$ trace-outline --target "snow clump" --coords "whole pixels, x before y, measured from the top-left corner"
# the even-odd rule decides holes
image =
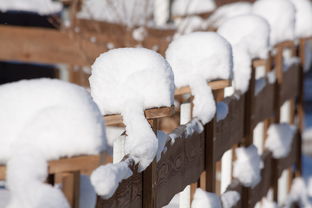
[[[273,153],[273,157],[277,159],[283,158],[287,156],[291,150],[291,146],[294,136],[296,132],[296,127],[290,125],[286,123],[281,123],[283,124],[273,124],[269,127],[268,132],[268,137],[264,146],[268,149]]]
[[[257,0],[253,6],[253,13],[258,15],[266,19],[269,23],[271,27],[270,41],[271,47],[278,43],[289,40],[293,40],[295,37],[295,32],[296,10],[294,5],[290,1],[286,0]]]
[[[215,104],[211,88],[208,86],[207,82],[218,79],[230,79],[232,71],[232,52],[231,45],[226,40],[216,33],[210,32],[197,32],[179,37],[170,44],[166,52],[166,57],[171,66],[174,73],[176,87],[190,86],[192,93],[194,96],[194,101],[193,116],[198,118],[205,124],[211,120],[215,114],[216,110],[216,104]]]
[[[0,163],[7,164],[7,184],[11,194],[11,198],[9,207],[68,207],[68,204],[61,191],[44,183],[47,176],[47,161],[64,157],[69,157],[77,155],[97,154],[105,149],[106,143],[104,124],[102,117],[99,110],[89,94],[84,88],[58,80],[44,79],[35,79],[37,80],[21,81],[0,86],[0,156]]]
[[[296,20],[295,31],[296,37],[300,38],[301,37],[308,37],[312,36],[312,20],[311,22],[312,16],[312,5],[311,1],[307,0],[290,0],[294,5],[296,9]]]
[[[261,169],[263,165],[262,160],[259,154],[258,153],[257,148],[253,145],[252,145],[248,147],[241,147],[236,149],[237,160],[234,162],[234,166],[233,175],[236,178],[246,187],[255,187],[261,180]]]
[[[174,91],[174,87],[173,74],[170,66],[164,58],[154,51],[142,48],[122,48],[120,49],[114,49],[100,55],[92,66],[92,74],[89,79],[91,88],[91,93],[94,100],[98,105],[103,115],[114,114],[120,113],[123,117],[123,121],[126,127],[127,137],[125,141],[125,153],[127,154],[138,163],[140,171],[144,170],[152,161],[155,157],[158,147],[158,143],[157,138],[144,115],[144,109],[167,106],[172,106],[174,101],[173,97]]]
[[[249,82],[251,74],[252,62],[253,58],[260,58],[264,59],[267,58],[269,48],[270,27],[267,21],[259,16],[255,15],[241,15],[224,22],[218,29],[218,33],[230,42],[233,48],[234,76],[234,85],[235,89],[241,93],[245,93],[248,89]],[[245,25],[242,27],[240,26]]]
[[[177,1],[173,1],[172,8],[172,12],[173,16],[177,16],[192,15],[200,13],[208,12],[214,10],[216,7],[215,0],[175,0]]]

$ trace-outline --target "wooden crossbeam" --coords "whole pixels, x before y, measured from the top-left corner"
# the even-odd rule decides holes
[[[51,174],[55,174],[63,172],[67,172],[84,171],[93,170],[99,166],[101,162],[100,161],[100,156],[98,155],[90,155],[86,156],[80,156],[68,158],[65,158],[57,160],[53,160],[49,162],[48,167],[48,173]],[[0,180],[5,180],[6,176],[6,166],[4,165],[0,165]]]

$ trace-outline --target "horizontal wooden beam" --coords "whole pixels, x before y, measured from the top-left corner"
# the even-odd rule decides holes
[[[56,64],[61,63],[82,66],[90,66],[98,55],[106,50],[105,46],[98,45],[90,40],[73,33],[51,29],[46,29],[26,27],[10,26],[0,26],[0,60],[7,61],[12,61],[35,62],[49,64]]]
[[[101,164],[100,155],[89,155],[85,156],[80,156],[68,158],[64,158],[57,160],[53,160],[49,162],[48,167],[48,173],[50,174],[54,174],[63,172],[67,172],[80,171],[87,173],[95,169]],[[0,165],[0,180],[5,180],[6,176],[6,166],[4,165]]]
[[[159,118],[168,117],[174,114],[174,106],[170,107],[167,107],[153,108],[145,110],[144,112],[146,119],[154,119]],[[106,125],[110,126],[115,125],[119,125],[123,123],[123,120],[121,115],[119,114],[115,114],[111,115],[108,115],[104,116],[105,124]]]
[[[213,89],[211,90],[216,90],[223,89],[227,87],[231,86],[231,81],[229,80],[220,80],[216,81],[213,81],[208,83],[208,85]],[[175,90],[175,95],[178,96],[176,95],[190,94],[191,92],[191,88],[188,86],[184,86],[186,87],[182,87]]]

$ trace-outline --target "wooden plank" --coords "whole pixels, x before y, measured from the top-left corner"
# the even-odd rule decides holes
[[[159,208],[168,204],[175,194],[181,192],[189,184],[197,182],[201,173],[204,169],[204,132],[200,134],[196,133],[190,136],[187,135],[186,129],[184,124],[176,129],[173,133],[178,136],[177,137],[172,145],[170,142],[166,145],[167,151],[163,154],[161,158],[157,163],[157,179],[156,186],[157,194],[156,207]]]
[[[231,97],[225,98],[224,102],[228,105],[229,112],[226,118],[216,123],[216,137],[214,141],[214,161],[220,160],[223,154],[234,145],[239,143],[242,139],[244,134],[243,135],[244,113],[244,96],[241,96],[238,100],[235,96]]]
[[[280,105],[281,105],[286,101],[290,99],[294,98],[298,95],[299,89],[298,90],[299,84],[299,66],[300,68],[299,64],[293,64],[288,70],[283,73],[283,81],[280,87]]]
[[[171,116],[173,115],[175,111],[174,106],[170,107],[167,107],[153,108],[145,110],[144,112],[146,119],[162,118],[165,117]],[[116,114],[112,115],[108,115],[104,116],[106,126],[107,125],[113,125],[122,124],[123,122],[122,116],[119,114]]]
[[[0,26],[0,44],[2,49],[0,51],[0,60],[10,61],[15,60],[15,61],[34,62],[54,64],[61,63],[84,66],[90,66],[98,55],[103,52],[106,48],[100,45],[91,42],[90,40],[75,34],[51,29],[44,29],[38,28],[11,26]]]
[[[224,5],[227,4],[239,2],[247,2],[245,1],[250,2],[255,2],[255,0],[216,0],[216,5],[219,7]]]
[[[91,155],[89,156],[80,156],[68,158],[64,158],[57,160],[50,161],[48,165],[48,170],[49,174],[54,174],[64,172],[73,172],[75,171],[90,172],[90,170],[94,170],[95,169],[101,164],[99,155]],[[0,180],[5,180],[6,165],[0,165]]]
[[[253,128],[260,122],[270,118],[274,116],[274,102],[275,96],[274,92],[275,84],[270,84],[268,83],[254,98],[254,111],[253,113],[251,123],[252,121],[252,128]]]
[[[230,86],[231,85],[231,81],[229,80],[216,80],[218,81],[213,81],[208,83],[208,84],[212,89],[213,90],[223,89]],[[191,90],[189,86],[184,86],[186,87],[182,87],[175,90],[175,96],[180,95],[187,94],[191,94]]]

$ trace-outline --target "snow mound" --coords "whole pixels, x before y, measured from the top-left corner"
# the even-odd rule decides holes
[[[212,15],[208,18],[206,22],[207,26],[209,26],[217,28],[221,25],[227,20],[232,18],[236,16],[248,14],[252,13],[252,4],[248,2],[237,2],[235,3],[227,4],[220,7],[216,9]]]
[[[210,208],[230,208],[236,205],[237,203],[240,199],[240,195],[238,192],[234,191],[230,191],[223,193],[220,197],[214,193],[210,193],[202,190],[203,189],[197,188],[194,195],[194,198],[191,205],[192,208],[201,208],[205,207]]]
[[[52,0],[26,0],[28,1],[22,0],[0,0],[0,11],[4,12],[11,11],[24,11],[33,12],[37,13],[41,15],[45,15],[54,14],[60,12],[63,8],[62,3]]]
[[[131,27],[138,25],[145,25],[147,21],[153,14],[154,5],[151,1],[131,0],[84,0],[81,11],[77,15],[78,18],[89,19],[101,21],[105,21],[113,23],[121,23]]]
[[[265,146],[267,148],[273,153],[273,157],[277,159],[283,158],[287,156],[291,150],[291,145],[296,131],[296,127],[294,126],[290,126],[290,125],[286,123],[281,123],[283,124],[272,124],[268,130],[268,137],[266,141]]]
[[[216,108],[211,88],[207,85],[207,81],[219,79],[230,79],[232,70],[232,50],[230,44],[218,34],[210,32],[197,32],[179,37],[170,44],[166,52],[166,57],[173,70],[175,78],[175,84],[177,87],[190,86],[194,99],[193,104],[194,102],[193,116],[198,118],[205,124],[211,120],[215,114]]]
[[[234,191],[228,191],[224,193],[221,196],[222,208],[231,208],[235,206],[240,199],[240,194],[238,192]]]
[[[294,5],[290,1],[286,0],[257,0],[253,6],[253,13],[263,17],[268,21],[271,27],[270,41],[271,47],[278,43],[288,40],[293,40],[295,37],[295,31],[296,11]]]
[[[193,200],[191,206],[193,208],[201,208],[205,207],[210,208],[222,208],[221,202],[219,197],[216,194],[207,192],[199,188],[197,188],[195,192]]]
[[[64,157],[70,157],[76,155],[97,154],[105,148],[106,144],[106,140],[103,119],[96,105],[87,91],[81,87],[72,84],[57,80],[45,79],[36,79],[38,80],[21,81],[0,86],[0,139],[0,163],[7,164],[7,179],[9,188],[12,193],[10,207],[68,207],[64,201],[61,192],[47,185],[43,184],[47,175],[47,161]]]
[[[234,66],[234,86],[237,91],[244,93],[248,90],[249,81],[251,73],[251,67],[252,59],[259,58],[266,59],[269,49],[270,27],[267,21],[261,17],[256,15],[241,15],[225,21],[219,28],[217,32],[230,42],[233,48]]]
[[[127,135],[125,146],[125,152],[131,156],[135,161],[140,163],[140,170],[145,169],[155,157],[158,147],[158,142],[156,136],[151,128],[144,115],[144,110],[148,108],[167,106],[173,105],[174,84],[172,71],[170,66],[164,58],[154,51],[142,48],[123,48],[121,49],[115,49],[100,55],[92,66],[92,74],[89,79],[91,88],[91,93],[95,101],[98,105],[102,113],[106,115],[111,114],[121,113],[126,129]]]
[[[291,188],[291,190],[287,199],[285,203],[285,208],[289,208],[294,207],[291,205],[295,202],[297,203],[299,207],[310,208],[312,207],[312,205],[309,200],[308,192],[307,187],[305,183],[303,178],[302,178],[299,177],[294,179]]]
[[[312,20],[311,22],[312,16],[312,5],[311,1],[307,0],[290,0],[294,5],[296,9],[296,18],[295,33],[297,37],[308,37],[312,36]]]
[[[259,183],[261,179],[261,174],[260,176],[262,165],[262,161],[260,156],[258,153],[257,148],[253,145],[250,146],[246,148],[245,147],[237,148],[236,151],[237,159],[234,163],[233,177],[237,178],[245,187],[254,187]]]
[[[180,16],[189,15],[207,12],[214,10],[216,7],[215,0],[174,0],[172,6],[172,12],[173,16]]]
[[[128,178],[133,174],[131,170],[128,166],[128,165],[127,161],[123,161],[115,164],[109,164],[98,167],[97,169],[92,172],[91,178],[91,182],[95,189],[96,193],[106,199],[110,198],[115,192],[118,187],[119,183],[123,180]]]
[[[175,38],[179,36],[179,35],[193,33],[191,32],[203,30],[204,28],[204,21],[201,17],[197,16],[188,16],[190,17],[182,18],[178,19],[174,22],[177,27],[177,33],[175,36]]]

